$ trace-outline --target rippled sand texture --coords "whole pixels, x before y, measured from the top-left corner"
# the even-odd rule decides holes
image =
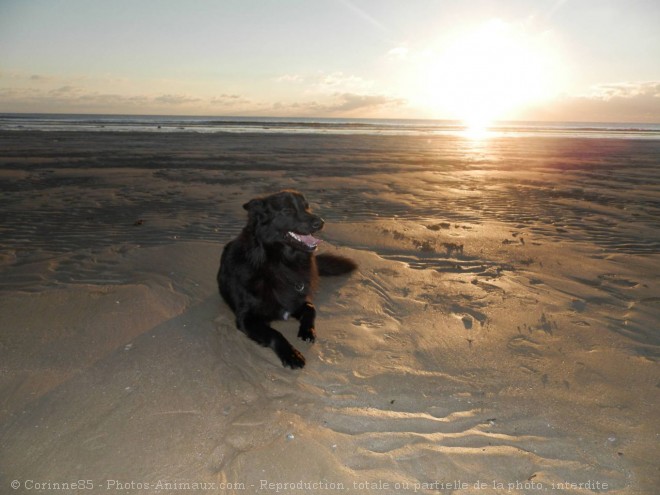
[[[0,482],[92,480],[98,493],[119,483],[141,483],[146,494],[159,482],[216,483],[221,493],[540,493],[655,493],[657,485],[660,328],[660,141],[528,138],[475,141],[444,137],[87,134],[0,132],[0,328],[0,444]],[[356,258],[361,269],[348,278],[323,280],[316,299],[318,342],[297,344],[309,363],[298,373],[281,367],[274,353],[258,347],[233,328],[233,317],[217,296],[214,277],[222,245],[242,229],[246,199],[283,188],[299,188],[327,221],[322,248]],[[295,340],[295,323],[279,322],[274,325]]]

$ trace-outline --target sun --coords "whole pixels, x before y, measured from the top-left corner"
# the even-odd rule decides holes
[[[533,37],[502,21],[494,20],[453,38],[426,60],[424,73],[425,87],[424,104],[429,108],[461,120],[470,132],[477,133],[489,127],[493,121],[509,118],[513,112],[530,103],[541,100],[550,95],[555,78],[551,66],[548,49],[542,42],[542,37]]]

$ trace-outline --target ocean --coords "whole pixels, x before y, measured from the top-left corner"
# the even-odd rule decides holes
[[[237,117],[113,115],[53,114],[0,114],[0,130],[77,131],[117,132],[200,133],[243,133],[332,134],[392,135],[424,136],[443,135],[465,136],[470,134],[463,122],[452,120],[370,119],[275,117]],[[539,122],[535,121],[502,121],[494,124],[484,135],[488,137],[519,137],[532,136],[612,138],[625,139],[660,139],[660,123]]]

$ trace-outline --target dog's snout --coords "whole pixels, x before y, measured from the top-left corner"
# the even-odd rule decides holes
[[[319,217],[314,218],[314,219],[312,223],[312,227],[316,230],[320,230],[324,225],[324,220]]]

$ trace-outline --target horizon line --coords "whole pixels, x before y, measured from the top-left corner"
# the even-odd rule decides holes
[[[169,117],[173,118],[238,119],[242,120],[247,119],[264,119],[311,120],[315,119],[322,120],[369,121],[375,121],[448,122],[466,125],[465,121],[461,119],[451,118],[409,117],[351,117],[337,116],[333,117],[319,116],[281,115],[277,116],[259,115],[215,115],[193,114],[145,113],[118,113],[78,112],[5,112],[0,110],[0,115],[5,116],[85,116],[108,117],[157,117],[164,118]],[[655,125],[660,125],[660,120],[652,122],[634,121],[588,120],[559,120],[539,119],[535,120],[523,119],[495,119],[488,127],[511,123],[551,123],[574,124],[606,124]]]

